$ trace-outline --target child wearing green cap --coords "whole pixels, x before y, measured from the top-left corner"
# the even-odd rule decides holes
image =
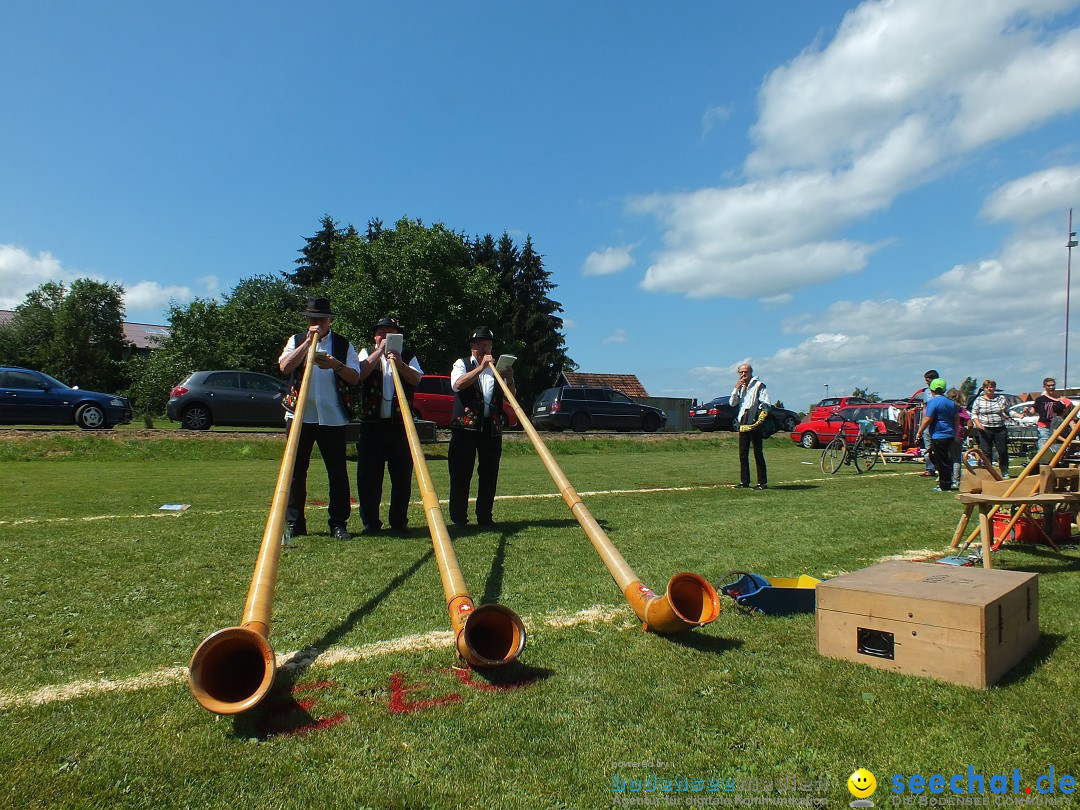
[[[930,454],[932,462],[937,471],[939,483],[935,491],[950,492],[953,486],[952,465],[952,444],[957,434],[959,410],[956,403],[944,395],[947,385],[945,380],[939,377],[932,380],[929,385],[932,396],[925,409],[925,414],[915,438],[918,443],[926,429],[930,428]]]

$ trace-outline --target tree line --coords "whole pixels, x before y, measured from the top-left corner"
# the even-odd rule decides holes
[[[496,333],[496,352],[516,354],[515,374],[519,399],[526,408],[542,390],[554,384],[562,371],[577,367],[566,353],[561,304],[550,297],[556,288],[529,236],[520,247],[508,234],[469,237],[439,224],[429,226],[405,217],[389,228],[372,219],[363,234],[324,215],[318,232],[306,238],[290,271],[244,278],[220,300],[200,297],[185,305],[171,304],[166,314],[170,332],[148,355],[133,353],[124,336],[123,286],[80,278],[69,285],[50,281],[29,293],[10,322],[0,327],[0,364],[24,366],[44,371],[73,386],[129,395],[137,412],[153,416],[163,414],[171,388],[193,370],[240,368],[278,375],[277,360],[287,337],[306,328],[302,312],[307,297],[328,296],[335,314],[333,327],[359,347],[370,344],[372,324],[389,313],[402,325],[408,347],[417,354],[427,374],[448,374],[455,359],[467,355],[467,337],[477,325],[487,325]]]

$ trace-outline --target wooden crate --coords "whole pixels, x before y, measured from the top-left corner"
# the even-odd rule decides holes
[[[826,581],[817,586],[817,646],[820,654],[906,674],[930,677],[982,689],[998,681],[1035,646],[1039,638],[1038,615],[1038,580],[1036,574],[996,569],[954,568],[926,563],[889,561]]]

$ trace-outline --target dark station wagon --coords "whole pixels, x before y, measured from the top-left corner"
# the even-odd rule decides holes
[[[602,429],[655,432],[666,424],[667,416],[663,409],[638,403],[623,393],[611,388],[564,386],[547,389],[538,397],[533,407],[532,420],[533,426],[553,431],[562,431],[568,427],[577,432]]]

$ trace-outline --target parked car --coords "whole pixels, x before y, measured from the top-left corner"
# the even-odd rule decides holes
[[[1034,410],[1033,402],[1018,402],[1008,408],[1008,412],[1007,421],[1010,426],[1033,427],[1037,426],[1038,418]]]
[[[725,430],[730,431],[734,430],[734,421],[737,415],[738,407],[729,405],[729,396],[722,396],[692,408],[689,412],[689,421],[691,426],[703,431]],[[781,430],[789,431],[795,428],[799,421],[799,415],[793,411],[773,406],[771,410],[777,420]]]
[[[534,404],[531,421],[535,427],[560,432],[568,427],[579,433],[592,429],[637,430],[655,432],[666,424],[667,416],[663,409],[638,403],[623,393],[611,388],[572,386],[563,386],[544,390]]]
[[[132,422],[132,410],[129,400],[121,396],[89,391],[71,387],[42,372],[18,367],[0,366],[0,424],[76,424],[83,429],[111,428],[118,425]]]
[[[416,419],[432,421],[439,427],[445,428],[449,426],[452,416],[455,395],[450,383],[450,377],[437,375],[424,375],[417,386],[413,397],[412,410]],[[518,425],[518,419],[512,407],[504,401],[503,410],[507,417],[509,427]]]
[[[169,419],[180,422],[183,429],[206,430],[215,424],[226,426],[259,426],[284,427],[284,410],[281,399],[287,394],[287,384],[281,379],[257,372],[234,370],[195,371],[172,389],[166,412]]]
[[[893,406],[878,403],[845,407],[821,419],[810,419],[796,426],[790,433],[792,440],[806,448],[810,449],[825,445],[839,434],[842,427],[846,438],[853,440],[857,439],[860,431],[858,421],[872,421],[877,432],[898,435],[901,429],[896,419],[897,409]]]
[[[826,418],[829,415],[836,412],[842,408],[854,405],[872,404],[869,399],[863,397],[849,396],[844,396],[840,397],[833,397],[822,399],[811,407],[808,417],[809,420],[818,420]]]

